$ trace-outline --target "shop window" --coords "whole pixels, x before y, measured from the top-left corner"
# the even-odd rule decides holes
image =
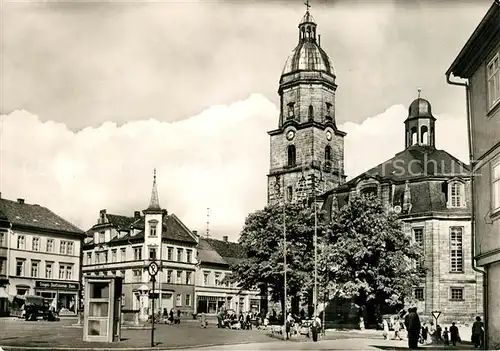
[[[27,295],[28,291],[28,289],[26,288],[17,288],[16,291],[17,295]]]

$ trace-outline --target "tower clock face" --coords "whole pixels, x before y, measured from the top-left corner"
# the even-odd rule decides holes
[[[290,130],[287,134],[286,136],[288,140],[292,140],[294,138],[295,134],[296,133],[292,130]]]
[[[329,142],[332,138],[332,133],[329,131],[327,131],[326,136],[327,140],[329,140]]]

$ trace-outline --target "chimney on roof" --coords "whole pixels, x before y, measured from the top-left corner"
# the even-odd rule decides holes
[[[196,236],[198,236],[198,231],[197,230],[193,230],[192,233]]]
[[[22,198],[18,198],[17,201],[19,204],[24,204],[25,202],[26,201]]]
[[[141,217],[140,211],[134,211],[134,219],[140,219]]]
[[[224,242],[228,242],[228,236],[223,236],[223,240]]]

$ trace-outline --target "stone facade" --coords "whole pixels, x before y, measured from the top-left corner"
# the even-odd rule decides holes
[[[344,133],[336,128],[335,96],[337,87],[331,61],[316,41],[316,25],[308,11],[299,27],[299,43],[287,60],[281,78],[278,92],[280,96],[280,116],[277,129],[269,132],[270,138],[270,171],[268,175],[268,204],[284,201],[294,201],[313,196],[314,192],[318,194],[333,188],[344,182]],[[311,36],[304,36],[304,32],[313,28]]]

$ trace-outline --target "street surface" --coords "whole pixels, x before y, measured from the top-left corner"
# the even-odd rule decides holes
[[[184,321],[179,325],[170,325],[160,324],[155,331],[156,350],[177,349],[185,349],[206,351],[221,350],[344,350],[390,350],[407,349],[407,341],[382,340],[381,331],[327,331],[325,339],[315,343],[304,337],[283,341],[281,336],[272,336],[269,331],[257,330],[246,331],[240,330],[219,329],[213,324],[205,329],[200,328],[199,323],[191,321]],[[50,322],[42,321],[32,322],[11,318],[0,318],[0,346],[5,350],[16,350],[32,348],[42,348],[46,350],[60,348],[77,349],[85,348],[128,349],[149,348],[151,331],[147,329],[122,329],[122,341],[114,343],[91,343],[83,342],[82,338],[83,328],[72,326],[77,319],[63,319],[58,322]],[[449,347],[446,349],[472,349],[471,345],[465,344],[455,348]],[[442,345],[428,348],[444,349]]]

